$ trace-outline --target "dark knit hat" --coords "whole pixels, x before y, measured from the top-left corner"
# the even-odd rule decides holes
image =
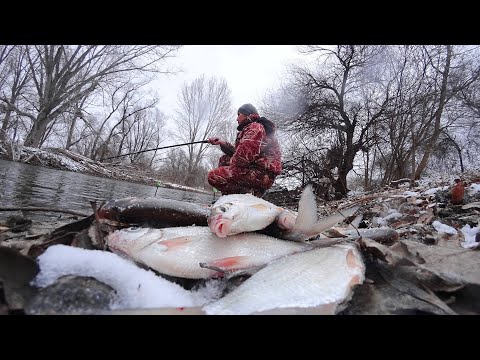
[[[258,114],[257,110],[252,104],[248,103],[243,105],[238,109],[238,112],[248,116],[249,115],[254,114]]]

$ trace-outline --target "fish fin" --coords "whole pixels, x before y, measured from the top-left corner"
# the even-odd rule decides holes
[[[317,207],[315,197],[311,185],[307,185],[304,189],[301,196],[299,203],[298,210],[298,214],[296,218],[295,224],[292,230],[294,232],[304,232],[310,230],[314,226],[317,221]]]
[[[312,238],[317,236],[355,213],[361,206],[355,206],[348,209],[342,210],[325,218],[321,218],[314,224],[304,228],[301,228],[296,226],[291,230],[286,233],[282,238],[288,240],[297,241],[301,242]]]
[[[252,267],[252,258],[249,256],[235,256],[231,257],[227,257],[213,260],[205,263],[201,263],[201,267],[209,268],[213,268],[217,271],[224,272],[230,272],[234,270],[246,269]]]
[[[355,206],[350,208],[342,210],[325,218],[321,219],[312,226],[309,232],[310,233],[315,236],[328,229],[332,227],[336,224],[344,220],[354,214],[361,206]]]
[[[177,238],[170,239],[166,240],[163,240],[159,243],[167,247],[167,250],[178,249],[176,248],[183,247],[188,244],[192,241],[192,237],[179,237]]]
[[[320,248],[329,247],[337,244],[346,243],[355,239],[351,238],[347,238],[344,237],[340,238],[324,238],[316,240],[309,241],[308,244],[313,247],[316,248]]]
[[[296,218],[295,225],[291,231],[293,233],[300,233],[307,234],[311,236],[316,236],[322,232],[332,227],[339,222],[352,215],[358,210],[360,206],[357,206],[339,211],[336,213],[325,218],[318,219],[317,214],[317,206],[314,194],[311,185],[307,185],[303,191],[299,203],[298,210],[298,214]]]

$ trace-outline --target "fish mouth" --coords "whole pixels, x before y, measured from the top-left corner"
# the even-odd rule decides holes
[[[230,230],[232,222],[230,219],[223,218],[223,216],[221,215],[217,215],[213,217],[209,223],[209,226],[212,232],[219,237],[227,237],[228,234]]]
[[[284,211],[277,217],[276,221],[278,226],[283,230],[290,230],[294,228],[296,220],[296,216],[295,215],[288,211]]]
[[[131,258],[129,254],[122,249],[113,247],[109,247],[110,251],[120,257],[125,259],[129,259]]]

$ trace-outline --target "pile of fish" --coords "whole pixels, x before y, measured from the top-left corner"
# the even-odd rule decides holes
[[[348,218],[358,210],[357,206],[341,211],[326,218],[318,219],[314,194],[309,186],[304,189],[297,214],[249,194],[223,195],[212,207],[207,220],[208,226],[179,226],[164,228],[131,227],[115,231],[105,237],[108,247],[112,252],[128,257],[160,273],[175,277],[194,279],[207,279],[241,273],[254,274],[237,288],[216,302],[205,307],[205,312],[209,314],[248,314],[280,309],[310,308],[313,313],[320,311],[335,314],[336,306],[350,297],[354,285],[361,284],[364,278],[364,265],[360,254],[354,244],[334,245],[345,241],[345,237],[335,240],[323,238],[311,240],[337,223]],[[277,237],[254,232],[264,230],[270,226]]]
[[[0,278],[3,282],[3,290],[24,298],[17,307],[41,303],[30,280],[40,271],[34,260],[53,245],[59,244],[114,253],[181,286],[188,291],[199,284],[214,280],[227,284],[222,294],[209,302],[185,307],[149,308],[130,308],[89,312],[113,314],[381,314],[426,313],[436,314],[479,313],[480,284],[479,193],[475,192],[469,197],[467,188],[463,189],[466,197],[454,203],[449,200],[447,187],[434,193],[426,189],[416,192],[397,189],[345,201],[341,204],[330,202],[327,207],[318,207],[311,187],[307,185],[302,192],[296,211],[279,206],[249,194],[224,195],[210,207],[157,198],[142,199],[130,198],[109,201],[88,218],[58,228],[43,239],[21,250],[23,258],[0,249],[0,254],[10,266],[0,267]],[[116,290],[104,288],[101,282],[95,286],[107,300]],[[27,263],[27,270],[21,284],[15,283],[17,276],[8,272],[21,272]],[[43,291],[42,299],[49,299],[48,291]],[[90,282],[72,279],[78,284]],[[40,313],[33,308],[30,313]]]
[[[29,257],[37,258],[51,246],[60,244],[112,252],[179,283],[184,279],[194,281],[204,281],[210,279],[237,280],[222,297],[197,310],[207,314],[245,314],[270,312],[294,313],[300,309],[307,313],[335,313],[338,306],[351,296],[354,286],[363,283],[365,268],[362,257],[354,242],[358,235],[335,238],[320,237],[321,233],[338,223],[351,217],[360,207],[355,206],[318,220],[315,197],[310,186],[304,190],[298,206],[298,213],[280,207],[249,194],[240,194],[223,196],[209,208],[171,200],[127,198],[108,202],[88,218],[55,230],[43,244],[31,246],[28,252]],[[173,308],[169,310],[161,309],[163,313],[177,313],[177,309]],[[255,300],[260,294],[262,301]]]

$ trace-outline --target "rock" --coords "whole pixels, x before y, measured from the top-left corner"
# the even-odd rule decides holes
[[[30,228],[32,224],[32,220],[19,215],[13,215],[9,217],[8,216],[7,222],[6,220],[8,227],[9,227],[11,232],[17,233],[19,232],[26,231]]]
[[[95,314],[99,312],[107,310],[115,295],[115,290],[109,286],[91,277],[83,277],[68,275],[60,278],[53,284],[39,290],[36,296],[29,302],[25,308],[25,313],[28,315],[83,314]]]
[[[27,302],[34,296],[36,290],[30,283],[38,273],[40,270],[38,264],[31,258],[21,254],[19,251],[5,247],[0,247],[0,280],[3,284],[3,289],[5,300],[10,309],[22,309]]]

